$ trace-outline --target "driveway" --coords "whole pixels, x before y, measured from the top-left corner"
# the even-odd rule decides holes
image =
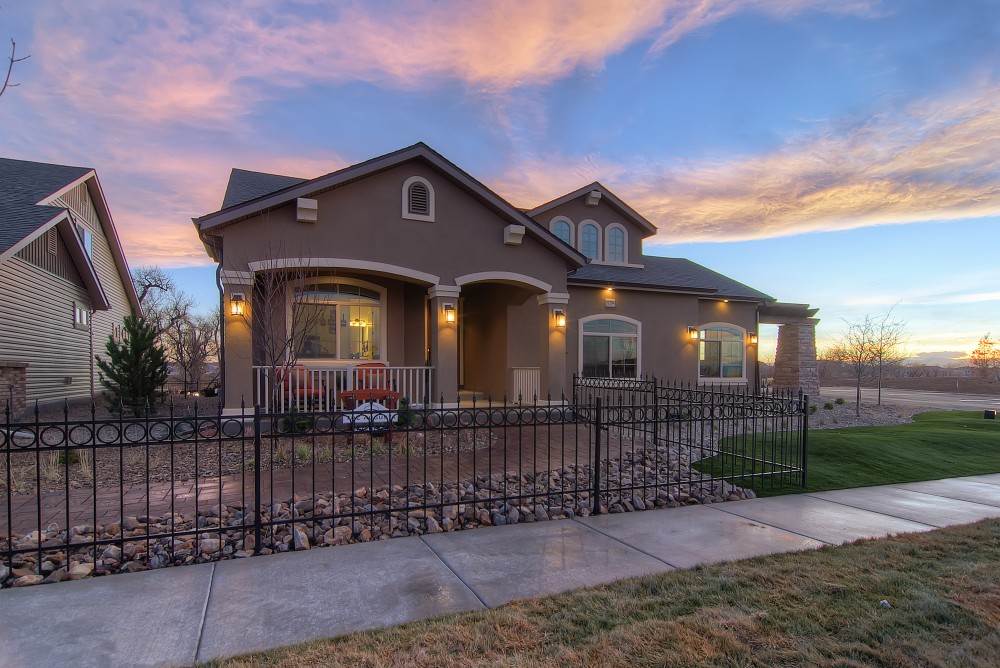
[[[1000,409],[1000,397],[987,395],[882,388],[882,403],[921,408],[951,410],[967,410]],[[821,398],[825,401],[831,401],[839,397],[853,402],[857,390],[853,387],[834,386],[821,388]],[[862,404],[874,404],[877,400],[877,390],[873,388],[862,388]]]

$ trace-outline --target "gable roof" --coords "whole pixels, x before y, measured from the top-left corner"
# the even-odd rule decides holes
[[[590,192],[596,190],[602,194],[601,200],[606,202],[622,216],[647,233],[645,237],[657,233],[657,228],[650,222],[599,182],[596,181],[590,184],[527,211],[528,215],[534,218],[574,199],[581,197]]]
[[[303,183],[306,179],[245,170],[233,168],[230,177],[221,209],[224,209],[244,203],[289,187]]]
[[[110,305],[95,268],[72,225],[72,216],[69,209],[49,203],[81,184],[85,183],[112,253],[119,276],[131,306],[141,312],[124,255],[95,171],[91,168],[60,165],[5,158],[0,158],[0,263],[9,258],[49,229],[57,227],[97,309],[107,309]]]
[[[4,254],[51,221],[63,211],[62,207],[39,206],[40,203],[50,198],[68,184],[76,182],[93,171],[87,168],[57,165],[4,158],[0,158],[0,254]]]
[[[281,189],[230,205],[217,212],[192,219],[211,255],[214,246],[206,237],[207,232],[277,208],[300,197],[314,196],[389,169],[408,161],[418,159],[428,164],[503,218],[515,224],[523,225],[531,236],[576,266],[583,266],[587,261],[583,254],[563,243],[546,229],[522,211],[512,205],[467,173],[422,142],[313,179],[290,183]],[[263,187],[267,184],[277,185],[280,179],[295,181],[292,177],[282,177],[275,175],[262,175],[270,178],[244,178],[248,174],[260,174],[233,169],[230,186],[226,191],[234,190],[233,201],[239,198],[238,193],[250,192],[251,183]],[[234,177],[240,182],[234,187],[232,181]]]
[[[717,298],[728,298],[760,302],[773,302],[775,298],[687,259],[642,255],[642,267],[636,267],[590,264],[571,273],[568,278],[569,284],[627,287],[698,293]]]

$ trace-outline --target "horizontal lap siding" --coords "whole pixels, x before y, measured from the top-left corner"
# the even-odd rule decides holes
[[[81,185],[52,202],[55,206],[69,207],[76,216],[92,233],[92,261],[106,295],[110,303],[110,310],[94,312],[92,320],[95,353],[105,359],[105,346],[116,327],[121,325],[125,316],[130,313],[131,308],[107,239],[89,195],[86,183]],[[95,382],[99,383],[95,369]]]
[[[73,327],[73,300],[86,304],[91,303],[85,289],[15,257],[0,265],[0,358],[28,363],[26,385],[28,401],[46,401],[90,395],[90,333]],[[65,377],[72,377],[72,384],[65,384]],[[0,388],[5,398],[8,388]]]

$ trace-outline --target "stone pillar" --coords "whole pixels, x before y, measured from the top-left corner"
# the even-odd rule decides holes
[[[804,318],[800,320],[791,320],[779,326],[778,339],[774,373],[774,384],[776,388],[796,391],[800,389],[814,400],[818,398],[820,388],[818,368],[816,356],[815,331],[818,320],[811,318]]]
[[[569,293],[551,293],[540,294],[536,298],[541,310],[540,327],[540,367],[539,400],[551,395],[552,399],[557,401],[565,394],[573,392],[568,386],[566,353],[567,347],[566,335],[567,325],[559,326],[554,313],[556,309],[564,311],[567,323]]]
[[[430,341],[431,363],[435,370],[431,401],[443,400],[447,403],[457,400],[458,394],[459,347],[458,341],[459,297],[461,288],[457,286],[436,285],[427,290],[430,301]],[[445,304],[454,306],[456,322],[452,323],[446,322]]]
[[[5,419],[5,411],[9,406],[11,419],[15,419],[25,411],[27,405],[26,390],[26,375],[27,363],[0,359],[0,423]]]
[[[246,410],[251,413],[255,402],[254,389],[251,323],[254,316],[252,300],[252,272],[223,271],[223,278],[223,334],[225,363],[223,380],[224,400],[223,411],[225,415],[238,415],[241,410],[241,402],[245,402]],[[244,315],[233,315],[231,305],[233,294],[242,294],[244,299]]]

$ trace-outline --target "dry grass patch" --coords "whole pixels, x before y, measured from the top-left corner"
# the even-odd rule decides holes
[[[257,654],[212,664],[230,668],[330,666],[601,666],[629,668],[647,666],[1000,666],[1000,519],[979,524],[807,552],[748,560],[641,578],[549,598],[518,602],[489,611],[461,614]],[[891,601],[891,609],[880,606],[882,599]]]

